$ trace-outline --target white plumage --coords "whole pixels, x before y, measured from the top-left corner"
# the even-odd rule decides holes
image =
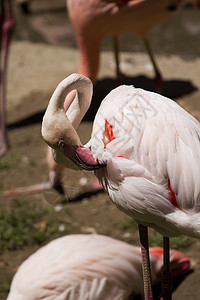
[[[13,279],[10,292],[7,300],[37,300],[41,299],[50,300],[118,300],[126,299],[131,293],[138,294],[143,292],[142,275],[140,248],[112,238],[100,235],[82,235],[81,234],[64,236],[51,242],[37,251],[28,258],[19,268]],[[158,248],[150,248],[153,283],[157,283],[160,279],[160,275],[162,266],[162,249]],[[175,250],[171,250],[171,262],[176,272],[180,274],[189,268],[189,259],[180,252]]]
[[[84,76],[73,74],[61,82],[56,89],[51,99],[43,120],[42,131],[43,138],[55,151],[55,158],[58,163],[66,167],[76,166],[88,170],[94,170],[112,200],[118,208],[132,217],[139,224],[139,228],[143,262],[145,295],[146,299],[152,299],[151,281],[148,254],[148,237],[147,226],[154,228],[164,236],[164,254],[165,258],[163,282],[168,281],[167,288],[163,289],[161,299],[170,298],[169,242],[169,237],[173,236],[186,235],[200,238],[200,123],[173,101],[160,95],[130,86],[121,86],[111,91],[103,101],[95,117],[91,139],[86,146],[82,146],[79,138],[76,129],[87,109],[81,103],[85,102],[91,92],[91,82]],[[67,96],[73,89],[77,89],[77,98],[72,102]],[[81,114],[75,114],[76,122],[70,119],[72,110],[76,111],[80,110]],[[66,108],[70,107],[65,116],[64,103]]]
[[[166,236],[177,236],[182,234],[199,237],[200,233],[200,126],[198,121],[173,101],[160,95],[130,86],[120,86],[109,93],[102,103],[96,115],[94,122],[92,136],[89,144],[95,159],[101,162],[105,161],[107,165],[106,170],[97,170],[95,174],[99,177],[113,202],[127,214],[133,217],[136,221],[150,226]],[[114,138],[110,139],[106,131],[105,120],[111,125]],[[172,204],[169,188],[169,183],[175,195],[178,207]]]
[[[71,167],[68,157],[73,161],[73,165],[77,164],[82,167],[82,162],[86,161],[85,168],[87,168],[89,154],[80,156],[84,149],[90,149],[94,158],[100,163],[106,163],[106,167],[95,170],[96,174],[114,203],[127,214],[133,217],[137,222],[154,228],[165,236],[177,236],[184,234],[193,237],[200,237],[200,123],[192,116],[173,101],[158,94],[129,86],[121,86],[111,91],[102,102],[94,121],[91,139],[86,146],[80,149],[81,142],[75,131],[88,107],[91,100],[91,84],[87,78],[81,75],[74,74],[62,81],[58,86],[51,99],[43,120],[42,131],[43,136],[49,145],[55,149],[55,158],[60,165]],[[77,88],[78,96],[72,104],[64,104],[69,107],[66,115],[62,108],[65,97],[71,90]],[[68,145],[77,145],[78,149],[69,155]],[[76,159],[81,156],[81,164]],[[75,113],[71,119],[73,111],[82,113]],[[83,108],[83,102],[88,104]]]

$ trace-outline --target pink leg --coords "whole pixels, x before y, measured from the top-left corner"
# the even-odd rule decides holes
[[[152,52],[149,42],[147,38],[143,38],[144,44],[151,61],[155,72],[155,77],[153,81],[154,88],[156,92],[160,92],[161,94],[162,90],[162,77],[161,72],[160,72]]]
[[[63,171],[63,167],[59,166],[54,160],[52,153],[52,149],[48,146],[47,153],[47,161],[49,168],[49,178],[51,185],[51,187],[55,189],[58,192],[63,195],[64,195],[64,191],[61,180]]]
[[[6,122],[6,73],[7,69],[8,51],[11,38],[12,32],[14,25],[14,20],[12,15],[11,2],[10,0],[1,0],[1,60],[2,68],[1,66],[0,85],[1,90],[0,99],[0,119],[1,117],[0,124],[0,156],[1,156],[6,152],[7,146]]]
[[[141,246],[142,260],[143,276],[144,284],[144,292],[145,300],[153,300],[152,285],[151,274],[150,263],[149,254],[148,235],[148,230],[147,226],[141,225],[140,223],[139,228],[140,242]]]
[[[90,78],[94,85],[96,81],[99,64],[100,54],[100,50],[101,46],[102,38],[101,36],[94,33],[88,33],[84,31],[83,33],[79,34],[77,32],[76,37],[77,43],[79,50],[80,58],[80,62],[79,73],[86,76]]]
[[[116,87],[122,84],[122,75],[120,71],[119,62],[119,45],[118,38],[115,36],[113,36],[113,42],[114,54],[115,58],[116,74]]]

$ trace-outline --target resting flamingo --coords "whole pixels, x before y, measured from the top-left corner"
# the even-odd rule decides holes
[[[31,255],[27,260],[23,262],[14,276],[9,294],[7,300],[15,300],[19,299],[24,300],[52,299],[67,300],[118,300],[127,299],[131,295],[143,294],[142,275],[140,248],[107,236],[93,234],[91,235],[78,234],[65,236],[52,241]],[[181,276],[187,273],[190,265],[190,261],[185,255],[178,251],[174,250],[170,250],[170,262],[174,276]],[[150,248],[152,279],[154,285],[160,283],[160,276],[162,268],[162,248]]]
[[[76,130],[90,104],[92,93],[92,82],[87,78],[79,74],[72,74],[59,84],[52,96],[43,119],[42,128],[43,139],[54,149],[54,158],[61,166],[72,168],[82,168],[88,170],[95,170],[95,174],[100,180],[111,199],[118,208],[133,218],[139,224],[139,228],[144,268],[145,299],[152,299],[150,270],[148,256],[148,238],[147,225],[153,228],[164,236],[164,273],[170,280],[169,263],[169,237],[185,235],[200,238],[200,125],[198,121],[173,101],[158,94],[129,86],[120,86],[109,93],[103,101],[97,113],[94,121],[91,139],[86,146],[82,146],[81,142]],[[71,104],[66,97],[74,89],[78,90],[76,97]],[[169,289],[163,293],[164,299],[170,299]],[[63,109],[64,101],[67,112]]]

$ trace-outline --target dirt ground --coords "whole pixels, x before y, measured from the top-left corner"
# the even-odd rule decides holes
[[[14,5],[16,25],[10,51],[7,81],[7,115],[9,147],[6,157],[17,155],[17,167],[3,170],[0,174],[0,191],[45,182],[48,178],[48,170],[45,157],[46,153],[46,146],[40,135],[42,117],[50,97],[57,84],[68,75],[78,71],[78,53],[73,33],[66,14],[64,0],[54,1],[41,0],[43,1],[31,1],[31,15],[22,15],[18,7]],[[175,16],[167,23],[155,29],[150,35],[154,52],[164,78],[163,93],[177,102],[192,114],[200,120],[200,10],[193,11],[189,8]],[[72,222],[69,229],[63,229],[63,234],[76,233],[99,233],[112,236],[134,244],[139,244],[137,231],[128,226],[130,219],[116,209],[105,193],[96,193],[90,183],[94,175],[84,172],[66,171],[63,178],[65,191],[68,202],[67,206]],[[152,67],[139,39],[133,35],[121,38],[121,66],[124,77],[124,83],[151,90],[153,74]],[[83,143],[89,139],[92,126],[92,119],[100,101],[114,86],[115,71],[110,40],[108,37],[103,45],[98,81],[94,89],[93,105],[79,128],[79,133]],[[194,240],[188,248],[181,250],[193,260],[193,272],[182,282],[173,294],[173,299],[200,299],[200,241]],[[34,246],[12,251],[7,250],[0,253],[0,283],[10,281],[19,264],[28,256],[40,246]],[[30,201],[42,202],[44,206],[56,206],[63,200],[54,190],[27,196]],[[1,205],[10,205],[13,198],[6,198],[0,195]],[[1,292],[0,300],[6,299],[6,292]],[[83,200],[71,202],[68,199]]]

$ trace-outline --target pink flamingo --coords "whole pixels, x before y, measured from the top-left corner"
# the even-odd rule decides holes
[[[68,14],[72,24],[80,54],[80,62],[79,73],[84,75],[90,78],[94,84],[96,80],[99,65],[100,49],[103,38],[107,35],[112,35],[113,39],[116,69],[116,74],[117,82],[120,82],[119,53],[118,37],[125,33],[135,33],[142,38],[146,50],[148,54],[155,72],[154,85],[156,91],[161,91],[162,87],[162,77],[152,51],[147,37],[149,32],[157,25],[165,22],[171,18],[175,11],[184,7],[188,3],[196,4],[196,1],[184,0],[163,0],[161,1],[153,0],[92,0],[88,1],[76,0],[66,0]],[[63,169],[55,163],[52,157],[51,151],[48,147],[47,156],[47,161],[49,169],[49,175],[50,181],[46,187],[52,187],[61,193],[65,193],[62,186],[62,177]],[[68,97],[75,97],[75,91],[72,91]],[[33,193],[35,187],[33,185]],[[96,185],[95,180],[93,185]]]
[[[162,292],[163,299],[171,299],[170,286],[169,253],[169,237],[174,236],[187,235],[191,237],[200,237],[200,186],[199,182],[200,172],[200,123],[193,117],[173,101],[160,95],[130,86],[121,86],[111,91],[103,101],[95,117],[91,139],[86,146],[82,146],[81,142],[76,130],[90,104],[92,93],[92,82],[87,78],[79,74],[73,74],[61,82],[56,89],[51,98],[42,122],[42,134],[44,139],[54,150],[54,157],[58,164],[71,168],[82,168],[88,170],[94,170],[111,199],[118,208],[133,218],[139,225],[144,271],[145,299],[152,299],[150,268],[148,255],[148,238],[147,225],[153,228],[164,236],[164,278],[168,283],[166,290]],[[66,97],[73,89],[77,90],[77,96],[71,104]],[[63,109],[64,101],[67,112]]]
[[[164,0],[161,1],[153,0],[91,0],[87,1],[77,0],[67,0],[67,10],[72,24],[80,54],[80,64],[79,73],[80,73],[88,77],[95,83],[97,75],[101,45],[103,38],[107,35],[111,35],[113,39],[116,67],[117,78],[120,79],[119,60],[119,56],[118,37],[126,33],[135,33],[142,38],[145,47],[153,66],[155,73],[154,85],[156,90],[161,90],[162,80],[161,74],[155,60],[147,37],[150,30],[157,25],[165,22],[173,15],[174,11],[181,8],[188,2],[192,2],[194,1]]]
[[[74,31],[80,53],[80,64],[79,73],[88,77],[95,83],[98,69],[101,44],[104,37],[109,34],[113,36],[113,40],[116,66],[116,74],[118,82],[120,82],[119,57],[118,37],[124,33],[135,32],[143,39],[145,47],[152,63],[155,73],[155,77],[154,81],[156,90],[161,90],[162,82],[162,77],[150,47],[147,36],[150,30],[157,25],[163,23],[169,19],[177,8],[178,10],[185,5],[188,1],[171,1],[167,0],[163,1],[147,0],[114,0],[110,1],[104,0],[92,0],[88,1],[76,0],[67,0],[67,9]],[[47,152],[47,161],[49,168],[49,173],[50,183],[47,187],[53,187],[60,192],[64,193],[61,180],[63,171],[62,168],[55,163],[52,157],[50,148]],[[74,90],[69,97],[74,97]],[[152,17],[148,17],[151,11]]]
[[[128,299],[129,295],[143,294],[141,261],[140,248],[115,239],[113,238],[101,235],[90,235],[78,234],[65,236],[52,241],[31,255],[27,260],[23,262],[14,276],[9,294],[7,300],[14,300],[18,299],[25,300],[51,299],[68,300],[117,300]],[[173,276],[180,276],[187,273],[190,263],[188,258],[180,252],[175,250],[170,250],[170,261]],[[160,281],[160,276],[162,268],[162,248],[150,248],[152,280],[155,285]]]
[[[149,31],[155,26],[168,20],[176,9],[183,7],[185,3],[195,1],[183,0],[179,1],[175,0],[164,0],[160,1],[152,0],[92,0],[88,1],[76,0],[67,0],[67,9],[73,27],[80,53],[80,64],[79,73],[89,77],[95,84],[99,62],[99,56],[101,43],[104,37],[109,34],[113,36],[114,43],[117,75],[118,79],[120,75],[119,64],[117,38],[124,33],[133,32],[137,33],[142,39],[152,62],[155,72],[155,83],[156,89],[161,89],[161,75],[152,53],[147,37]],[[64,194],[62,179],[63,169],[55,163],[52,157],[51,151],[48,147],[47,156],[47,162],[49,169],[49,181],[43,184],[39,184],[27,187],[18,188],[11,191],[5,191],[4,195],[11,195],[40,192],[42,190],[54,188],[60,193]],[[18,2],[26,5],[31,0],[18,0]],[[74,91],[69,96],[73,98],[75,94]],[[95,180],[93,185],[96,185]]]

